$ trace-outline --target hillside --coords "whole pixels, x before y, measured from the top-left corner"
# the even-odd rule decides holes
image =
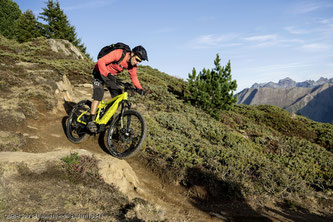
[[[67,111],[82,98],[90,98],[91,88],[86,84],[91,82],[90,74],[94,63],[75,53],[69,43],[62,40],[39,39],[22,44],[0,37],[0,89],[1,93],[0,140],[0,175],[2,179],[0,185],[0,215],[20,213],[91,213],[102,214],[110,220],[117,220],[217,221],[247,221],[251,220],[272,221],[298,221],[332,220],[333,204],[332,186],[333,182],[333,124],[318,123],[304,117],[291,114],[275,106],[263,105],[257,106],[237,105],[230,111],[224,112],[219,122],[200,110],[183,101],[183,94],[186,84],[183,80],[172,77],[148,66],[139,66],[138,75],[143,86],[152,92],[144,97],[137,95],[131,97],[135,108],[144,115],[148,126],[148,132],[146,144],[138,156],[130,160],[118,162],[108,154],[98,138],[92,138],[79,145],[70,144],[64,135],[62,123],[66,123]],[[71,170],[76,160],[85,171]],[[59,194],[54,202],[49,200]],[[116,176],[108,179],[107,174]]]
[[[287,78],[275,83],[271,82],[263,84],[255,84],[250,88],[245,89],[237,94],[238,98],[238,104],[255,105],[260,105],[265,104],[278,106],[290,112],[296,113],[307,117],[315,121],[330,123],[333,121],[333,79],[328,79],[322,78],[317,81],[306,81],[298,83],[288,78]]]

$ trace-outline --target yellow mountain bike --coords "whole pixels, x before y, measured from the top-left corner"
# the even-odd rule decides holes
[[[106,102],[101,101],[99,104],[95,122],[98,127],[97,134],[106,131],[107,138],[106,140],[107,146],[111,154],[116,157],[122,159],[131,157],[137,154],[145,139],[147,128],[144,118],[138,111],[131,109],[131,104],[128,100],[128,90],[137,90],[128,83],[124,83],[120,82],[120,84],[124,86],[123,93],[113,98]],[[91,104],[91,100],[83,100],[74,106],[69,116],[66,126],[66,133],[69,140],[74,143],[79,143],[92,134],[87,128],[87,124],[89,120]],[[119,114],[114,119],[114,115],[119,107],[121,107]]]

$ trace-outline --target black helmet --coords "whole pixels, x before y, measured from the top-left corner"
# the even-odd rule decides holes
[[[138,56],[141,60],[145,60],[148,61],[148,58],[147,53],[145,49],[145,48],[140,45],[135,47],[132,50],[133,53]]]

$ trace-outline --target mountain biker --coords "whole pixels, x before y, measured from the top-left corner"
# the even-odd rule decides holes
[[[114,97],[122,93],[121,87],[116,83],[117,78],[115,77],[125,69],[129,72],[131,80],[135,87],[136,87],[139,94],[143,95],[145,91],[143,89],[138,79],[137,74],[137,66],[140,62],[144,60],[148,61],[148,57],[145,48],[140,45],[133,48],[131,52],[127,52],[124,58],[118,65],[115,61],[119,61],[121,59],[123,51],[122,49],[117,49],[112,51],[98,60],[93,71],[93,99],[91,107],[90,116],[90,120],[87,125],[87,128],[92,132],[97,132],[97,127],[94,122],[99,103],[103,99],[104,93],[104,85],[106,86],[110,93],[112,97]]]

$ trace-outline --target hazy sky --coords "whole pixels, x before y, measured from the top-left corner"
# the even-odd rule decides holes
[[[222,60],[221,66],[231,60],[232,77],[237,80],[239,91],[254,84],[272,81],[276,82],[280,79],[289,77],[297,81],[311,80],[318,80],[320,76],[333,79],[333,0],[164,0],[72,0],[59,0],[61,7],[70,20],[71,25],[75,26],[78,36],[87,47],[87,51],[95,60],[100,48],[106,45],[120,41],[128,44],[132,47],[141,44],[148,50],[149,62],[142,63],[171,75],[186,79],[194,66],[199,72],[204,68],[214,68],[213,62],[218,52]],[[37,17],[48,0],[15,0],[23,12],[30,8]]]

